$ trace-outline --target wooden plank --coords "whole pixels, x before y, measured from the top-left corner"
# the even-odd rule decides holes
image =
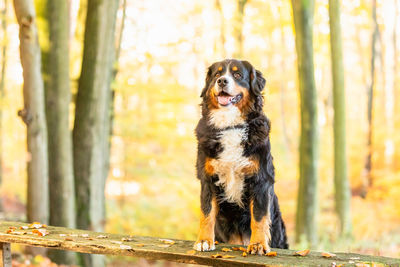
[[[169,246],[160,239],[155,237],[134,236],[103,233],[49,226],[46,229],[49,234],[43,237],[31,233],[32,229],[26,230],[20,230],[19,227],[24,226],[28,226],[28,224],[16,222],[0,222],[0,242],[13,243],[17,243],[26,245],[74,251],[84,253],[133,256],[151,259],[159,259],[177,262],[217,266],[317,266],[332,266],[333,261],[337,264],[362,263],[370,263],[383,264],[391,266],[400,266],[400,259],[370,256],[350,253],[336,253],[337,257],[327,258],[322,257],[320,252],[311,252],[306,257],[293,256],[294,250],[272,249],[277,252],[277,257],[271,257],[254,255],[242,256],[242,251],[223,252],[221,248],[231,248],[236,246],[225,244],[220,244],[216,246],[216,250],[212,252],[196,252],[193,254],[187,252],[192,250],[193,241],[179,240],[173,239],[174,244]],[[218,253],[224,255],[231,255],[235,258],[212,258],[211,256]],[[18,227],[11,233],[7,233],[10,227]]]
[[[11,251],[10,244],[8,243],[0,243],[0,267],[10,267],[12,266],[11,259]]]

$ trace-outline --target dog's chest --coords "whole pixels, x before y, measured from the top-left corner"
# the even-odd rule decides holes
[[[211,163],[218,178],[216,185],[222,186],[224,190],[224,200],[243,206],[242,197],[244,186],[244,181],[245,175],[242,171],[253,163],[248,158],[243,156],[243,141],[247,139],[247,127],[237,128],[225,130],[220,133],[220,142],[223,149],[216,159],[213,159]]]

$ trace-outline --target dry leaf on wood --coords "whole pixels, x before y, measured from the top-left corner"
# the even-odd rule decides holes
[[[233,251],[229,248],[222,248],[221,251],[226,252],[230,252]]]
[[[327,252],[322,252],[321,255],[326,258],[336,257],[336,254],[331,253]]]
[[[306,250],[297,251],[293,254],[296,256],[304,256],[308,255],[310,251],[309,249],[304,249]]]
[[[270,257],[274,257],[277,256],[277,252],[273,251],[271,251],[265,254],[265,255]]]
[[[224,256],[220,254],[215,254],[210,256],[213,258],[221,258]]]

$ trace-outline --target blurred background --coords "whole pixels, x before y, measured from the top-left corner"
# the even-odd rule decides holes
[[[296,208],[299,178],[300,103],[295,36],[291,1],[250,0],[246,1],[220,0],[197,1],[167,0],[121,1],[116,9],[114,40],[117,53],[110,80],[113,104],[113,112],[109,170],[105,185],[105,232],[154,236],[195,240],[200,212],[199,199],[200,185],[195,175],[196,144],[194,129],[200,117],[200,92],[203,87],[207,66],[215,61],[235,57],[248,60],[268,79],[265,91],[265,112],[272,122],[271,140],[276,172],[276,191],[287,228],[290,248],[304,248],[308,243],[295,241]],[[371,0],[341,1],[341,15],[344,76],[345,82],[345,106],[348,178],[350,186],[351,238],[339,238],[340,224],[335,212],[334,177],[333,101],[328,0],[316,0],[314,10],[313,43],[317,114],[318,142],[317,172],[318,184],[316,191],[318,197],[316,218],[317,250],[348,251],[395,257],[400,257],[400,71],[400,0]],[[27,163],[32,156],[27,150],[27,135],[26,126],[16,113],[24,107],[22,67],[20,63],[18,25],[11,0],[2,0],[0,4],[3,26],[0,31],[2,72],[0,132],[1,144],[1,219],[26,221],[27,187]],[[72,132],[81,71],[87,1],[69,0],[69,52],[69,69],[71,100],[69,104],[69,125]],[[41,49],[45,46],[46,17],[41,15],[42,3],[35,1]],[[112,267],[115,262],[133,260],[112,258],[106,260]],[[371,157],[371,168],[365,167],[369,153]],[[371,130],[371,146],[367,139]],[[372,116],[371,122],[368,117],[370,109]]]

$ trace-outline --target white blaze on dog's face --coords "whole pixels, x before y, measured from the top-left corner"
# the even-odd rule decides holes
[[[207,79],[209,80],[208,85],[207,97],[209,102],[208,106],[210,111],[210,122],[217,128],[222,128],[244,123],[243,108],[248,102],[250,83],[250,76],[247,70],[240,61],[234,60],[227,60],[215,64],[210,67]]]

